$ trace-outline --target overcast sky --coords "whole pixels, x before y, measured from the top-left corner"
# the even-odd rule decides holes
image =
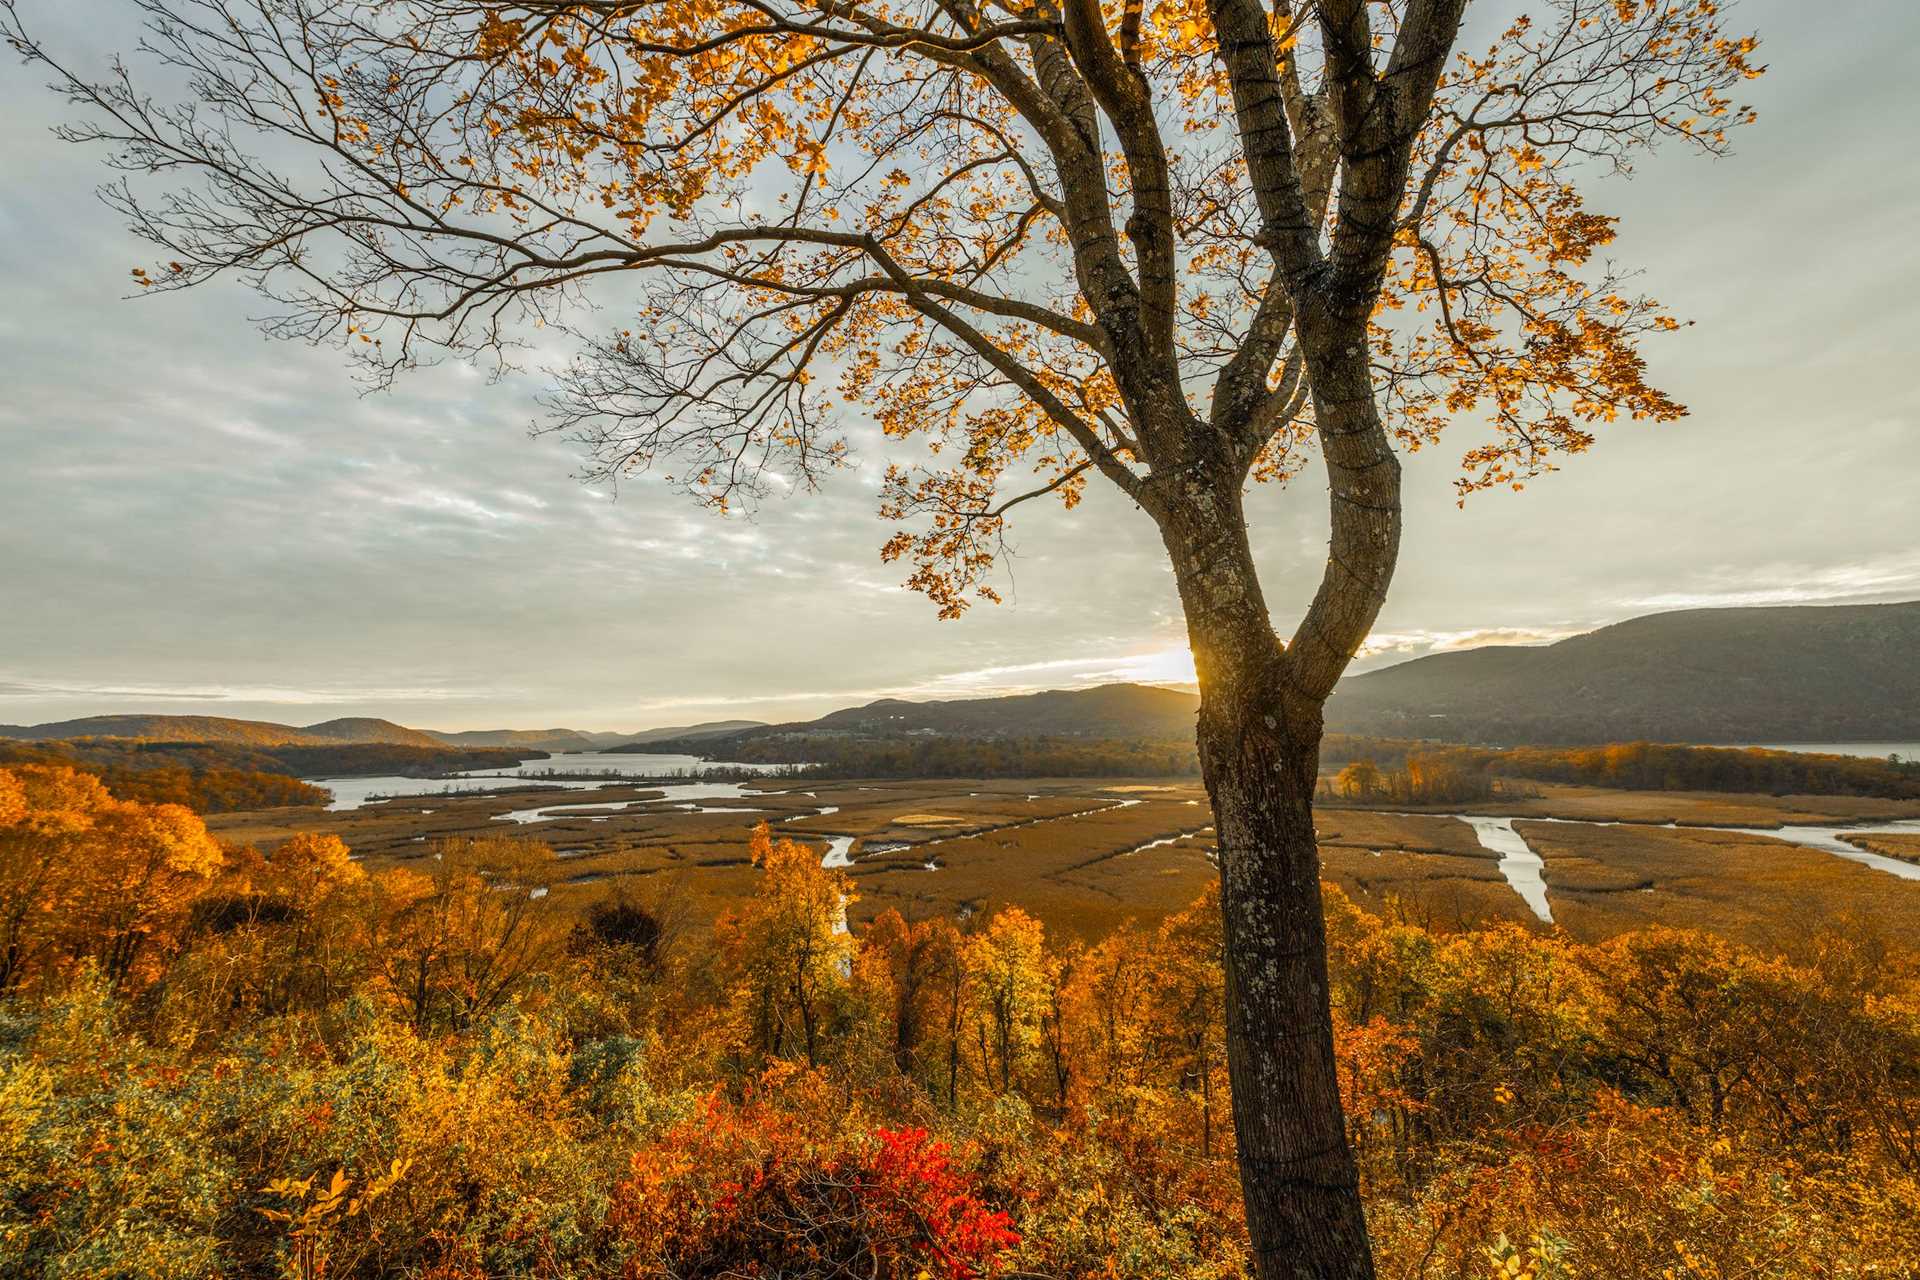
[[[768,503],[753,520],[713,518],[642,478],[612,492],[580,484],[568,445],[528,435],[538,377],[497,386],[460,367],[408,376],[394,393],[361,398],[338,353],[267,341],[248,322],[262,305],[236,285],[126,302],[127,270],[151,256],[93,196],[101,159],[47,135],[63,109],[34,72],[0,65],[0,723],[136,710],[310,721],[364,713],[429,727],[639,728],[716,717],[799,718],[878,696],[934,697],[1190,675],[1179,611],[1159,541],[1143,517],[1096,487],[1078,512],[1024,507],[1006,602],[945,624],[876,555],[886,531],[873,512],[886,445],[854,423],[858,464],[821,492]],[[1680,425],[1609,427],[1593,452],[1517,494],[1485,494],[1456,509],[1449,480],[1470,429],[1409,460],[1406,549],[1367,662],[1496,640],[1544,640],[1646,612],[1699,605],[1862,602],[1920,598],[1920,258],[1911,227],[1920,187],[1912,146],[1920,99],[1910,67],[1920,8],[1901,0],[1743,0],[1735,18],[1761,32],[1771,73],[1751,90],[1762,117],[1723,162],[1670,153],[1643,162],[1633,182],[1607,182],[1595,205],[1625,216],[1617,260],[1646,266],[1645,287],[1696,325],[1649,348],[1654,380],[1693,409]],[[1260,492],[1249,506],[1271,600],[1283,631],[1310,594],[1325,552],[1324,492],[1310,477],[1294,491]],[[58,49],[83,57],[135,42],[124,6],[103,0],[24,0],[23,9]]]

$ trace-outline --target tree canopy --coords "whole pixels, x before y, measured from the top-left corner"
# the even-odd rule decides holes
[[[1547,0],[1454,52],[1461,0],[1210,0],[1038,3],[654,0],[511,4],[460,0],[136,0],[150,22],[146,49],[186,84],[176,101],[153,98],[123,65],[94,81],[34,43],[7,4],[9,36],[87,110],[68,135],[107,144],[129,178],[106,192],[160,255],[132,273],[140,289],[169,290],[237,274],[274,300],[273,333],[346,343],[374,382],[442,357],[557,361],[551,425],[581,436],[604,474],[650,469],[723,510],[790,483],[808,487],[849,456],[843,423],[854,413],[928,446],[890,468],[881,511],[900,526],[884,549],[950,617],[994,593],[990,574],[1011,505],[1044,494],[1073,505],[1094,471],[1158,515],[1202,444],[1222,447],[1241,477],[1286,478],[1328,445],[1301,344],[1302,311],[1317,299],[1358,307],[1390,438],[1405,449],[1433,442],[1449,418],[1471,414],[1492,426],[1462,451],[1461,491],[1526,481],[1616,417],[1670,419],[1684,410],[1647,381],[1639,340],[1677,322],[1604,255],[1616,220],[1589,207],[1577,183],[1667,139],[1716,153],[1751,112],[1731,95],[1757,68],[1752,38],[1729,33],[1715,0]]]

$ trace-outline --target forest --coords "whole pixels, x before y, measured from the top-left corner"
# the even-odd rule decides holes
[[[1477,762],[1481,768],[1504,776],[1642,790],[1694,790],[1772,794],[1854,795],[1904,799],[1920,797],[1920,761],[1815,754],[1756,748],[1693,747],[1633,741],[1586,748],[1519,747],[1496,752],[1453,749],[1438,754],[1441,759]]]
[[[1869,796],[1896,799],[1920,798],[1920,762],[1772,750],[1633,742],[1584,747],[1485,748],[1351,734],[1328,734],[1321,749],[1322,767],[1368,766],[1380,775],[1378,783],[1333,782],[1327,790],[1331,798],[1440,803],[1485,799],[1499,791],[1499,779],[1520,779],[1639,790]],[[790,734],[747,738],[726,745],[727,757],[744,762],[805,764],[796,776],[820,778],[1065,777],[1197,777],[1198,757],[1191,741],[1069,737],[973,738],[938,735],[879,736]]]
[[[436,748],[384,743],[345,743],[334,745],[249,746],[228,742],[183,742],[104,737],[23,742],[0,740],[0,766],[30,764],[64,766],[96,775],[120,798],[182,805],[198,813],[214,814],[291,805],[325,804],[329,792],[300,780],[309,777],[398,774],[430,777],[459,770],[509,767],[547,753],[500,749]]]
[[[94,775],[118,797],[158,804],[177,804],[204,815],[288,805],[325,804],[329,792],[291,776],[277,759],[258,751],[221,744],[150,743],[118,739],[0,742],[0,766],[39,765],[66,767]]]
[[[217,840],[184,808],[115,798],[91,774],[30,764],[0,772],[0,1274],[78,1276],[501,1276],[1236,1277],[1248,1272],[1223,1045],[1223,941],[1212,891],[1155,926],[1125,925],[1088,942],[1054,935],[1020,908],[912,920],[891,909],[849,929],[856,882],[808,845],[755,833],[753,887],[709,928],[692,919],[669,876],[572,910],[544,892],[565,865],[542,843],[502,838],[443,840],[410,864],[368,871],[335,836],[302,835],[262,850]],[[1920,969],[1910,948],[1838,919],[1788,952],[1757,950],[1707,932],[1642,928],[1593,944],[1505,925],[1447,930],[1409,909],[1364,910],[1329,885],[1328,918],[1340,1079],[1381,1274],[1396,1277],[1904,1277],[1920,1252]]]

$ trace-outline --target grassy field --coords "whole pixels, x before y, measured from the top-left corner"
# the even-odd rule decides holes
[[[1472,812],[1512,817],[1553,817],[1598,822],[1668,823],[1709,826],[1771,826],[1783,824],[1824,824],[1920,817],[1920,801],[1848,796],[1769,795],[1716,792],[1657,791],[1651,792],[1625,791],[1550,782],[1526,782],[1538,795],[1522,799],[1499,798],[1472,806]],[[1328,805],[1325,811],[1340,811],[1342,806]]]
[[[1844,837],[1849,842],[1866,851],[1911,862],[1920,863],[1920,834],[1903,833],[1875,834],[1871,833],[1850,834]]]
[[[579,906],[624,887],[674,902],[691,920],[710,921],[748,891],[757,874],[748,861],[747,836],[760,821],[825,853],[831,841],[849,842],[857,922],[892,907],[910,916],[979,914],[1016,903],[1059,930],[1091,939],[1130,919],[1149,925],[1187,905],[1213,876],[1211,815],[1202,790],[1191,780],[959,780],[748,784],[737,799],[707,800],[691,811],[669,789],[619,786],[584,792],[532,787],[484,795],[410,797],[339,812],[294,808],[215,816],[208,825],[226,839],[268,847],[301,830],[337,833],[373,868],[416,860],[434,838],[509,833],[543,840],[558,853],[551,892],[556,902]],[[1768,827],[1785,823],[1862,821],[1920,815],[1916,803],[1828,797],[1626,792],[1544,783],[1537,797],[1485,806],[1485,811],[1517,817],[1517,829],[1543,858],[1556,925],[1585,940],[1652,923],[1707,927],[1746,940],[1786,947],[1822,923],[1840,921],[1887,934],[1920,915],[1920,885],[1817,851],[1746,833],[1662,828],[1660,823]],[[1467,824],[1444,812],[1404,813],[1326,806],[1316,816],[1325,877],[1363,904],[1435,928],[1461,928],[1494,919],[1543,929]],[[1867,834],[1852,837],[1862,848],[1920,859],[1920,837]],[[505,814],[550,805],[574,806],[543,821],[510,823]]]
[[[1557,922],[1578,938],[1591,941],[1651,923],[1708,929],[1748,943],[1790,952],[1801,949],[1817,931],[1842,925],[1852,932],[1898,941],[1920,917],[1920,882],[1908,881],[1828,853],[1761,836],[1733,832],[1522,821],[1515,826],[1547,864],[1544,875]]]

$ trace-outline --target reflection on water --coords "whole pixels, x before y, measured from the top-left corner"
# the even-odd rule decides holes
[[[624,783],[629,779],[675,773],[691,773],[713,768],[738,769],[767,774],[785,766],[708,762],[691,755],[582,752],[556,754],[544,759],[529,759],[513,766],[459,772],[443,778],[388,776],[314,779],[315,784],[329,789],[334,797],[326,809],[334,811],[358,809],[374,799],[453,794],[478,794],[534,784],[572,790],[592,790]],[[590,779],[558,779],[541,776],[550,772],[597,775]]]
[[[1729,828],[1744,834],[1768,837],[1831,853],[1908,880],[1920,881],[1920,865],[1867,851],[1840,838],[1843,833],[1858,835],[1891,834],[1895,833],[1920,834],[1920,820],[1902,820],[1893,822],[1824,826],[1795,825],[1778,828]]]
[[[1515,830],[1512,818],[1455,815],[1472,827],[1482,847],[1500,855],[1498,866],[1508,883],[1541,921],[1551,924],[1553,920],[1544,879],[1545,863]]]
[[[744,792],[740,783],[691,782],[684,784],[661,784],[658,789],[665,795],[624,801],[581,802],[546,805],[514,810],[494,816],[496,820],[526,824],[588,812],[595,814],[590,820],[599,821],[617,811],[640,806],[662,805],[688,812],[752,812],[733,805],[712,806],[701,803],[710,800],[757,799],[757,793]]]

